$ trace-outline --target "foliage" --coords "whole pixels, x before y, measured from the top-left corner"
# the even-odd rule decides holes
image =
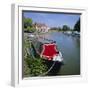
[[[63,25],[62,29],[63,31],[67,31],[70,30],[70,27],[66,25]]]
[[[24,77],[25,77],[29,76],[30,72],[30,67],[29,69],[28,65],[24,59]]]
[[[25,18],[24,16],[24,31],[27,32],[35,32],[35,28],[33,24],[33,20],[30,18]]]
[[[36,31],[34,27],[29,27],[28,25],[27,30],[29,32],[35,32]]]
[[[31,43],[29,39],[30,38],[24,35],[24,58],[26,58],[29,53],[29,48],[31,48]]]
[[[80,32],[80,17],[79,19],[76,23],[74,27],[74,31],[76,31]]]
[[[32,27],[32,19],[30,18],[24,18],[24,28],[25,28],[29,27],[27,26]]]
[[[70,31],[71,30],[69,26],[67,25],[63,25],[62,29],[61,27],[53,27],[49,30],[53,30],[62,31]]]
[[[40,59],[42,58],[37,58],[33,59],[29,54],[25,60],[28,66],[30,74],[29,72],[30,77],[31,76],[39,76],[46,72],[47,71],[47,67],[44,63],[44,60]]]
[[[32,57],[32,55],[29,50],[31,50],[29,49],[33,47],[31,47],[31,43],[28,37],[27,39],[27,36],[24,36],[24,74],[25,78],[27,76],[36,76],[41,75],[47,71],[47,67],[44,63],[44,60],[39,57],[35,58]]]
[[[61,27],[58,27],[58,31],[63,31]]]
[[[51,30],[58,30],[58,28],[56,27],[52,27]]]

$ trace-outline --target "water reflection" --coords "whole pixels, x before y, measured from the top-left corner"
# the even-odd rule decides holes
[[[78,37],[69,36],[64,34],[60,32],[52,32],[50,33],[49,33],[41,35],[42,36],[45,38],[46,38],[56,41],[56,42],[58,46],[58,48],[61,52],[63,56],[65,65],[61,66],[63,65],[59,63],[56,63],[53,69],[49,74],[50,76],[53,72],[53,75],[57,74],[62,75],[79,75],[80,73],[80,38]]]

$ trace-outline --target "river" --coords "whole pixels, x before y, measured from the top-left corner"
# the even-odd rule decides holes
[[[67,35],[61,32],[51,32],[49,33],[43,34],[42,36],[49,39],[56,41],[56,43],[58,47],[59,51],[61,51],[62,55],[63,55],[63,59],[64,65],[62,65],[58,73],[60,75],[79,75],[80,73],[80,37],[70,36],[72,35]]]

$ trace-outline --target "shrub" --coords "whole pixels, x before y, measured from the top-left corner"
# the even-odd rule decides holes
[[[28,39],[25,35],[24,38],[24,76],[37,76],[41,75],[47,71],[47,67],[44,62],[44,60],[39,57],[35,58],[34,59],[29,51],[31,47],[32,49],[31,45],[31,41],[30,43],[29,37]]]

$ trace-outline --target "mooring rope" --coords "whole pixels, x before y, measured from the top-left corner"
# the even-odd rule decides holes
[[[38,76],[44,76],[50,72],[54,66],[56,62],[55,60],[52,65],[48,70],[48,71]]]
[[[55,60],[52,65],[47,72],[44,73],[39,76],[43,76],[47,74],[51,71],[54,66],[56,62]],[[57,60],[57,57],[54,59]],[[60,54],[59,53],[59,55],[60,55]]]
[[[57,61],[54,61],[52,65],[48,70],[48,71],[44,73],[39,75],[40,76],[44,76],[50,72],[53,68],[56,62]],[[35,60],[37,58],[33,55],[32,51],[33,53],[32,49],[30,49],[30,53],[33,59]],[[49,40],[49,41],[53,41],[54,40]],[[56,60],[58,58],[54,59]],[[47,38],[47,40],[48,40],[48,39]],[[56,41],[54,41],[54,42],[55,42]],[[60,55],[60,54],[59,53],[59,55]]]
[[[50,72],[53,68],[56,62],[55,60],[52,65],[48,70],[48,71],[44,73],[39,75],[40,76],[44,76]],[[34,60],[36,59],[34,55],[32,54],[31,54]]]

